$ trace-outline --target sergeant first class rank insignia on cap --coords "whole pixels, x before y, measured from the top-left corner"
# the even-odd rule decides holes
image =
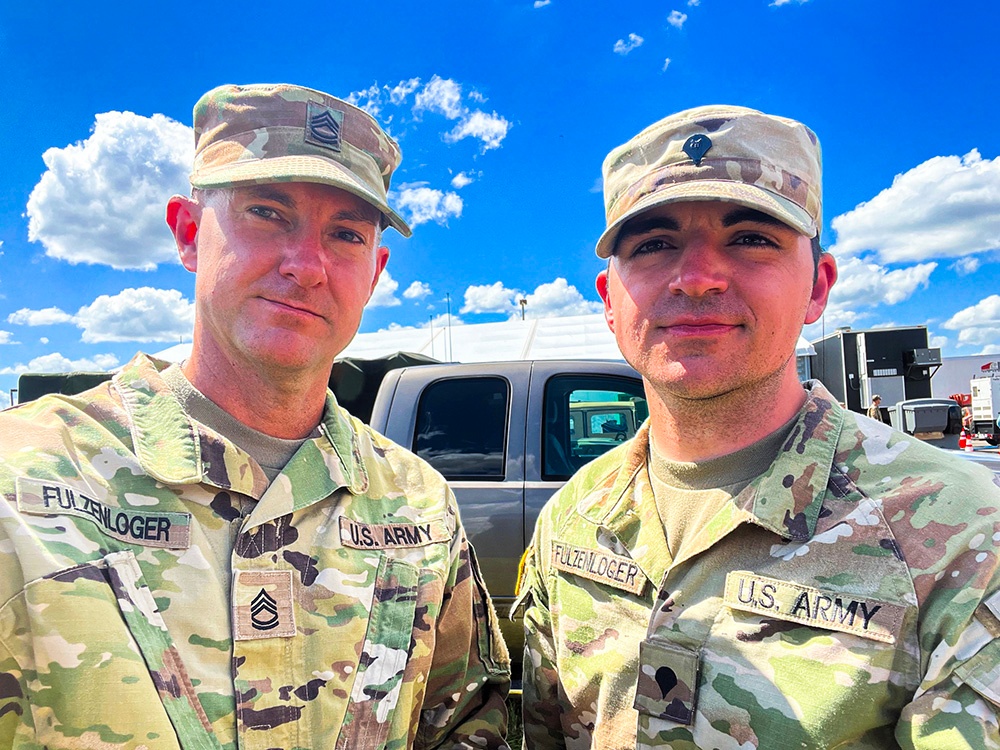
[[[344,113],[316,102],[309,100],[307,108],[307,121],[305,131],[305,140],[310,143],[339,152],[341,148]]]

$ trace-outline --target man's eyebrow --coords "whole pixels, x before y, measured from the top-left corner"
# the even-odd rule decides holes
[[[672,231],[680,231],[680,223],[671,217],[662,215],[643,219],[639,218],[628,221],[621,229],[618,236],[619,241],[630,237],[642,235],[659,230]]]
[[[379,223],[379,212],[373,208],[370,210],[346,209],[338,212],[333,218],[337,220],[342,220],[372,224],[374,225]]]
[[[247,192],[253,197],[264,200],[269,200],[280,204],[290,209],[296,208],[296,202],[290,194],[283,190],[272,185],[260,185],[246,187]]]
[[[731,227],[746,222],[762,224],[786,228],[790,228],[786,223],[770,215],[755,209],[743,207],[735,209],[729,212],[723,217],[722,221],[723,227]]]

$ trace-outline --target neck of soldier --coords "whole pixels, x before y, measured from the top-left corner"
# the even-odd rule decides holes
[[[753,444],[772,433],[791,420],[801,408],[806,398],[806,392],[799,381],[794,359],[780,371],[765,379],[723,393],[705,396],[678,394],[676,389],[645,381],[650,415],[651,438],[659,454],[672,461],[697,462],[728,455]]]
[[[196,340],[191,356],[182,368],[185,375],[195,388],[218,406],[248,427],[270,436],[285,439],[301,439],[311,434],[323,417],[329,374],[302,374],[288,368],[267,368],[259,366],[249,366],[221,357],[210,357],[199,351]]]

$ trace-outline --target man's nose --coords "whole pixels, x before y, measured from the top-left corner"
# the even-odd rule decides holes
[[[723,293],[728,289],[731,275],[731,266],[727,254],[713,242],[705,240],[689,242],[677,256],[669,271],[670,279],[668,287],[671,293],[695,297]]]
[[[310,288],[324,283],[327,278],[325,259],[326,251],[321,237],[315,234],[303,231],[297,233],[288,239],[282,254],[279,270],[281,274],[293,280],[302,288]]]

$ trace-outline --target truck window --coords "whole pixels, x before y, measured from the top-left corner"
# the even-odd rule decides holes
[[[506,380],[496,377],[446,379],[432,383],[423,391],[418,404],[416,430],[412,451],[426,460],[448,479],[483,480],[503,481],[505,474],[506,426],[508,421],[510,387]]]
[[[633,379],[604,376],[554,376],[547,382],[544,397],[545,421],[543,425],[542,476],[543,480],[565,480],[586,463],[634,436],[636,430],[649,415],[641,382]]]

